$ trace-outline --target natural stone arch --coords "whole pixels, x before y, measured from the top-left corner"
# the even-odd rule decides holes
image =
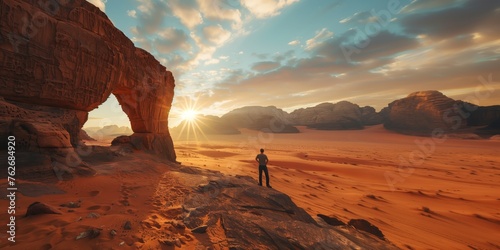
[[[22,141],[25,149],[31,152],[42,152],[63,149],[67,151],[78,146],[78,134],[88,117],[88,112],[96,108],[106,100],[110,94],[114,94],[129,118],[134,133],[131,137],[134,146],[155,153],[172,161],[176,159],[172,141],[168,129],[168,117],[174,93],[174,79],[171,73],[147,52],[136,47],[120,30],[116,29],[106,15],[97,8],[84,0],[56,1],[52,7],[35,4],[27,0],[6,0],[0,2],[0,32],[2,38],[0,48],[0,136],[15,135]],[[30,29],[22,29],[27,25]]]

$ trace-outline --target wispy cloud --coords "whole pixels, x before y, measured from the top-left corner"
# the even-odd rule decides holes
[[[312,38],[307,40],[306,43],[306,49],[309,50],[310,50],[317,46],[322,42],[332,37],[333,36],[333,32],[330,31],[326,28],[324,28],[319,31],[316,32],[316,35]]]
[[[266,18],[280,14],[280,10],[287,6],[288,6],[300,0],[242,0],[241,3],[244,6],[254,15],[258,18]]]
[[[136,18],[136,12],[137,14],[136,10],[128,10],[127,13],[127,15],[133,18]]]
[[[107,0],[86,0],[91,3],[97,7],[103,12],[105,12],[105,9]]]

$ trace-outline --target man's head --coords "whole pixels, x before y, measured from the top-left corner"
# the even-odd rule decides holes
[[[260,151],[262,153],[264,153],[264,149],[261,148]]]

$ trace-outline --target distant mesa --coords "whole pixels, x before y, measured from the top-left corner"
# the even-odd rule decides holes
[[[436,128],[443,132],[452,133],[454,138],[470,139],[487,138],[500,133],[500,105],[483,107],[461,101],[454,100],[437,91],[417,91],[404,98],[391,102],[379,112],[369,106],[362,107],[347,101],[343,101],[336,103],[322,103],[313,107],[301,108],[289,113],[273,106],[264,107],[258,106],[247,106],[230,111],[221,117],[211,116],[202,117],[195,127],[206,134],[238,134],[241,128],[277,133],[298,133],[296,126],[305,126],[312,129],[325,130],[356,130],[363,129],[368,126],[383,124],[386,129],[405,134],[429,136]],[[185,127],[184,132],[188,132],[188,127],[184,121],[180,126],[174,129],[175,133],[180,133],[181,127]]]
[[[419,91],[411,94],[404,98],[392,102],[380,112],[384,120],[384,127],[388,129],[403,133],[429,135],[437,129],[441,131],[454,133],[472,129],[477,126],[486,126],[485,128],[474,131],[486,137],[500,133],[498,124],[500,120],[500,106],[479,107],[466,102],[454,100],[437,91]]]
[[[244,128],[266,132],[279,133],[299,133],[298,129],[292,125],[292,121],[290,115],[286,112],[273,106],[264,107],[258,106],[248,106],[233,110],[222,116],[221,119],[225,124],[229,124],[237,128]]]
[[[198,115],[195,121],[183,121],[175,128],[171,129],[171,133],[175,136],[186,135],[194,135],[194,133],[201,133],[207,135],[227,135],[240,134],[241,132],[235,127],[231,124],[224,122],[220,117],[208,115]]]
[[[108,126],[100,127],[89,127],[82,129],[82,131],[86,131],[89,136],[95,139],[101,140],[107,138],[114,138],[123,135],[130,135],[134,133],[131,128],[130,128],[126,126],[110,125],[106,125]]]
[[[96,141],[95,139],[88,135],[88,134],[85,130],[81,129],[79,133],[79,136],[80,140],[92,141]]]
[[[363,129],[365,125],[374,125],[382,123],[382,117],[371,107],[365,107],[361,108],[357,105],[347,101],[342,101],[334,104],[330,103],[323,103],[316,106],[315,107],[303,108],[293,111],[290,116],[294,123],[294,125],[305,126],[315,129],[328,130],[340,130]]]

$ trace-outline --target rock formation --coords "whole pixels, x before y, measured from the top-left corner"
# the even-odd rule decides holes
[[[79,131],[87,119],[88,113],[104,102],[110,94],[114,94],[130,120],[133,132],[132,139],[135,146],[163,156],[174,162],[176,158],[168,128],[168,116],[173,96],[174,79],[171,73],[147,52],[136,47],[98,8],[83,0],[41,2],[32,0],[5,0],[0,2],[0,65],[0,97],[0,135],[15,135],[20,145],[19,150],[27,150],[32,152],[53,151],[57,149],[70,149],[78,146]]]
[[[477,134],[483,137],[489,137],[495,135],[500,134],[500,104],[495,106],[477,107],[477,109],[470,113],[470,115],[467,119],[467,124],[471,126],[486,126],[476,130],[476,134]]]
[[[385,117],[384,126],[389,129],[402,132],[425,133],[429,133],[436,129],[440,129],[446,131],[453,129],[458,129],[466,127],[466,121],[463,117],[459,115],[459,103],[437,91],[422,91],[413,93],[402,99],[396,100],[389,104],[387,109],[383,111]]]
[[[298,129],[291,125],[291,121],[288,113],[273,106],[266,107],[254,106],[249,106],[236,109],[229,112],[221,117],[222,121],[227,124],[230,124],[235,127],[240,128],[245,128],[264,131],[262,132],[285,133],[299,133]]]
[[[96,141],[95,139],[88,135],[88,134],[85,130],[81,129],[79,135],[80,140],[95,141]]]
[[[176,171],[183,173],[178,175],[189,179],[191,183],[199,183],[198,178],[203,178],[205,182],[186,195],[187,197],[182,205],[182,220],[187,228],[193,230],[202,227],[215,231],[222,230],[225,237],[218,244],[230,249],[398,249],[386,241],[368,236],[346,226],[339,226],[321,225],[315,220],[303,209],[295,205],[289,196],[276,190],[258,186],[255,180],[249,177],[241,176],[225,176],[217,172],[191,168],[182,167]],[[173,208],[164,207],[167,212]]]
[[[381,124],[383,123],[383,119],[380,113],[376,112],[376,111],[373,107],[369,106],[365,106],[365,107],[360,108],[361,114],[361,122],[362,122],[364,126],[369,126]]]
[[[109,126],[99,127],[91,127],[82,129],[82,131],[86,131],[87,132],[89,136],[99,139],[108,137],[112,137],[112,138],[123,135],[129,135],[133,134],[133,132],[129,127],[123,126],[120,127],[116,125],[107,125]]]
[[[299,125],[306,126],[310,128],[329,130],[359,129],[363,129],[364,125],[362,115],[362,109],[357,105],[346,101],[342,101],[335,104],[329,103],[323,103],[316,106],[315,107],[303,108],[293,111],[290,115],[295,125]],[[365,115],[367,122],[369,119],[370,111],[365,110],[366,115]]]
[[[455,132],[460,132],[464,129],[476,126],[483,126],[490,125],[481,133],[490,135],[500,132],[495,126],[495,122],[500,120],[500,106],[481,107],[465,102],[452,99],[437,91],[419,91],[411,94],[404,98],[392,102],[380,112],[384,120],[384,126],[389,129],[405,133],[429,135],[434,131]],[[475,132],[480,132],[480,129]]]

